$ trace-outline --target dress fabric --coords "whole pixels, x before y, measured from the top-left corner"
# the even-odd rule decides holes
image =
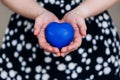
[[[7,28],[5,32],[0,50],[0,80],[120,80],[120,42],[116,27],[115,26],[108,12],[106,11],[105,11],[93,17],[91,17],[86,19],[87,28],[87,36],[83,38],[83,40],[82,44],[79,48],[65,56],[66,57],[59,57],[54,54],[47,52],[40,48],[37,38],[33,35],[33,31],[34,21],[26,18],[15,13],[10,17],[10,20]],[[52,12],[60,19],[64,16],[65,13],[73,9],[79,5],[82,1],[80,0],[37,0],[38,4],[42,6],[48,10]]]

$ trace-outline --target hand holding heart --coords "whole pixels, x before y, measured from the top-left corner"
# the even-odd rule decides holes
[[[37,37],[39,42],[40,47],[49,52],[54,53],[55,53],[59,56],[64,56],[68,53],[74,50],[80,46],[82,41],[82,36],[85,36],[86,34],[86,27],[85,23],[84,18],[81,17],[73,11],[68,12],[63,18],[62,20],[58,20],[58,18],[52,13],[48,11],[46,11],[41,14],[41,15],[36,18],[35,23],[34,29],[34,33]],[[69,45],[62,48],[61,51],[56,47],[50,45],[47,41],[45,35],[45,30],[48,24],[52,22],[56,22],[60,23],[62,22],[66,22],[70,23],[73,27],[75,32],[74,33],[74,38],[73,40]]]
[[[35,20],[34,31],[34,35],[37,36],[40,47],[44,49],[46,51],[53,53],[57,53],[58,56],[60,52],[58,48],[52,46],[46,41],[45,37],[44,33],[45,35],[45,29],[46,27],[49,23],[54,21],[55,22],[59,22],[58,18],[52,13],[46,10],[44,12],[38,16]]]
[[[65,15],[61,21],[63,22],[67,22],[71,23],[75,31],[74,36],[74,38],[70,45],[67,46],[62,48],[61,52],[61,56],[63,56],[72,51],[78,48],[78,46],[79,48],[82,42],[82,37],[85,36],[86,36],[87,26],[86,28],[85,19],[83,17],[78,14],[77,15],[77,10],[73,10],[69,12],[65,14]]]

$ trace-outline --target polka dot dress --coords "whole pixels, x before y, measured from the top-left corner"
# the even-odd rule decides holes
[[[10,21],[6,30],[5,33],[0,50],[0,80],[120,80],[120,42],[115,26],[112,21],[107,11],[102,12],[98,15],[86,19],[87,29],[88,27],[87,36],[83,38],[83,40],[82,44],[79,48],[65,56],[66,57],[59,57],[54,54],[47,52],[40,48],[37,38],[33,35],[33,31],[34,21],[21,16],[20,15],[15,13],[11,16]],[[42,6],[48,10],[52,12],[60,19],[64,16],[65,13],[71,10],[77,6],[83,1],[79,0],[38,0],[38,4]]]

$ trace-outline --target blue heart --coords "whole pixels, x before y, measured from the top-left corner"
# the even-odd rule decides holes
[[[72,40],[73,40],[74,36],[74,30],[71,24],[66,22],[62,23],[52,22],[48,24],[45,30],[45,32],[46,40],[49,42],[47,43],[51,43],[49,44],[60,49],[65,46],[69,45]]]

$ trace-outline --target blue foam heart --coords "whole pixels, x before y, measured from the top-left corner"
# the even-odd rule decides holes
[[[72,40],[73,40],[74,36],[74,30],[71,24],[66,22],[62,23],[52,22],[48,24],[45,30],[45,33],[46,39],[51,45],[60,49],[65,46],[69,45]]]

